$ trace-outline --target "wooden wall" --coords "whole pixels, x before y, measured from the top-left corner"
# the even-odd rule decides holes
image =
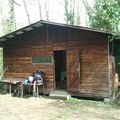
[[[5,42],[4,45],[4,65],[8,66],[8,68],[6,72],[5,73],[5,79],[14,78],[16,79],[19,78],[25,79],[27,77],[37,70],[39,69],[44,71],[45,73],[46,87],[48,91],[54,89],[54,63],[48,64],[32,64],[32,56],[42,56],[46,55],[53,56],[53,51],[56,50],[66,50],[67,56],[67,89],[69,92],[73,92],[75,88],[78,94],[80,95],[104,97],[108,97],[109,95],[109,86],[108,61],[108,57],[107,36],[104,34],[88,31],[82,30],[78,30],[52,25],[44,25],[44,26],[40,28],[30,32],[20,35],[14,39],[10,39],[10,40]],[[77,68],[71,66],[72,58],[69,57],[73,54],[70,53],[71,50],[75,50],[79,51],[80,69],[80,79],[78,79],[78,74],[76,74],[76,78],[72,77],[72,75],[70,79],[71,72],[74,76],[75,75],[72,71],[72,70]],[[73,56],[74,57],[75,53]]]

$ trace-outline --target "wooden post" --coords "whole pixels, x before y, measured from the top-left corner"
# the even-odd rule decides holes
[[[45,97],[45,87],[43,83],[43,93]]]
[[[55,70],[55,63],[54,54],[54,50],[53,53],[53,76],[54,74],[53,81],[54,79],[53,84],[53,92],[56,88],[56,84],[55,77],[56,77]]]
[[[78,85],[79,83],[79,89],[78,87],[80,93],[80,51],[78,52],[79,56],[78,54],[79,59],[78,57],[79,63],[79,80]]]
[[[11,94],[11,83],[7,83],[9,84],[9,94]]]
[[[21,98],[23,98],[23,97],[24,91],[23,93],[24,89],[24,85],[21,84],[20,87],[21,85]]]
[[[110,58],[109,47],[109,38],[108,41],[108,47],[107,45],[108,49],[108,73],[109,85],[109,97],[111,97],[111,83],[110,70],[110,60],[109,56]]]
[[[27,86],[29,87],[29,94],[30,96],[30,91],[31,85]]]

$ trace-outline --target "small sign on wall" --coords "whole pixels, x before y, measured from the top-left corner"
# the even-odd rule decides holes
[[[32,63],[41,64],[48,64],[52,63],[52,56],[33,56],[32,59]]]

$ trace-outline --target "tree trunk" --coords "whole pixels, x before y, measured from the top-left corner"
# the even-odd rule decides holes
[[[30,18],[27,8],[25,1],[26,0],[23,0],[24,6],[26,13],[29,25],[30,23],[31,25]]]
[[[49,11],[47,9],[47,1],[45,0],[45,10],[46,20],[49,21]]]
[[[39,11],[40,19],[41,21],[42,17],[41,6],[40,1],[38,0]]]

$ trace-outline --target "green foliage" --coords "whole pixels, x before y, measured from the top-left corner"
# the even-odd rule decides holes
[[[105,30],[109,30],[118,34],[120,30],[120,1],[118,0],[95,0],[94,6],[92,9],[91,6],[89,6],[86,0],[83,0],[89,17],[90,22],[90,26],[94,28],[97,28]]]
[[[74,24],[75,23],[75,19],[74,6],[75,8],[74,3],[72,5],[72,1],[70,4],[68,1],[68,0],[63,1],[65,2],[65,20],[67,24]],[[73,6],[73,7],[70,6],[74,5]],[[74,0],[73,2],[75,2]]]
[[[3,17],[2,15],[2,23],[3,29],[2,30],[4,34],[10,33],[11,32],[15,30],[16,30],[16,24],[14,10],[14,5],[13,0],[8,0],[9,10],[8,16],[7,17]]]
[[[3,27],[3,33],[6,34],[11,32],[15,30],[14,24],[10,18],[7,18],[2,21],[3,25],[2,23]]]
[[[66,102],[73,103],[80,103],[80,99],[74,98],[70,97],[72,98],[66,100]]]
[[[70,24],[74,25],[72,24],[76,25],[80,25],[80,0],[64,0],[64,3],[65,7],[64,5],[65,11],[65,15],[64,13],[66,24]]]

